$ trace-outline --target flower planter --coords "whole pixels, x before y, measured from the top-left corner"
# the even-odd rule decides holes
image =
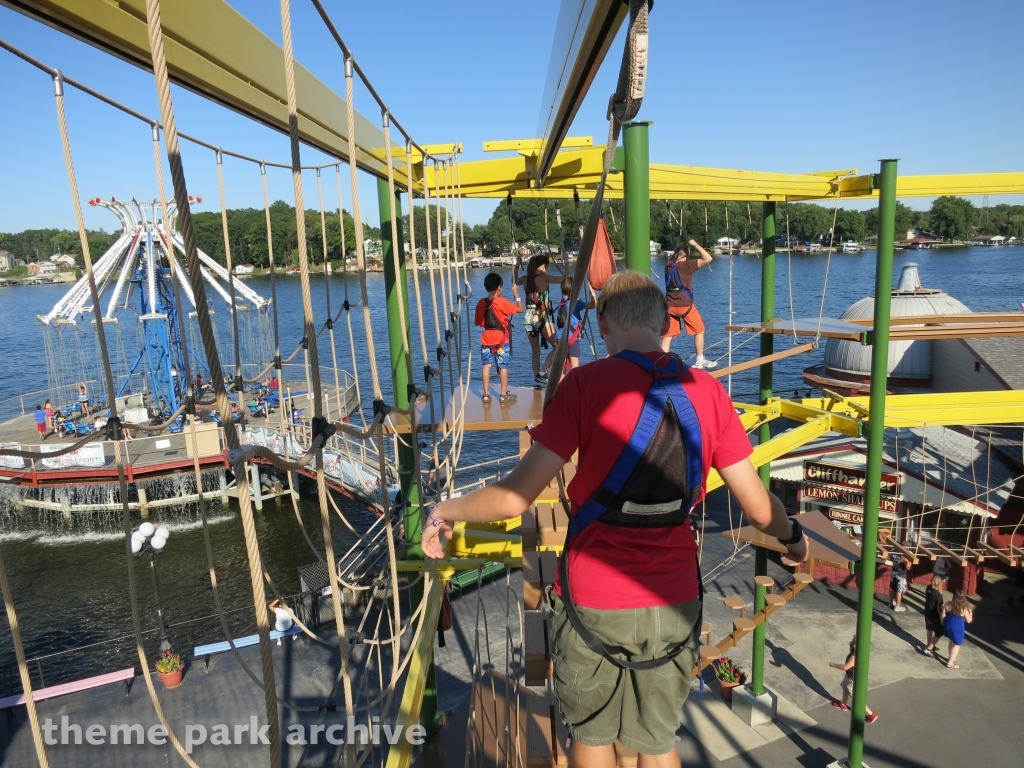
[[[725,682],[716,678],[720,689],[721,700],[731,705],[733,689],[744,684],[745,680],[733,683]]]
[[[179,669],[172,672],[164,673],[158,673],[165,687],[165,688],[172,689],[178,686],[182,682],[183,676],[183,669]]]

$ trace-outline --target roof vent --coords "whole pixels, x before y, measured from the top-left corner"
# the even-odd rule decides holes
[[[918,263],[910,262],[903,266],[896,291],[905,291],[912,292],[922,290],[922,285],[918,271]]]

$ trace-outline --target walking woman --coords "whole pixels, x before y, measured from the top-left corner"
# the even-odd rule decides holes
[[[973,619],[973,613],[963,591],[959,589],[954,592],[952,600],[945,605],[943,612],[943,631],[949,641],[948,650],[949,657],[946,666],[951,669],[959,669],[960,667],[956,662],[961,647],[965,639],[966,631],[966,624],[971,623]]]
[[[926,631],[926,646],[923,653],[928,656],[934,656],[935,646],[943,634],[942,613],[944,601],[942,590],[943,578],[936,573],[925,593],[925,600],[924,615]]]
[[[550,296],[550,287],[552,283],[557,284],[562,280],[562,275],[550,276],[547,273],[549,258],[546,254],[531,256],[527,264],[526,274],[522,276],[518,275],[519,265],[517,260],[515,284],[524,286],[525,298],[525,310],[523,323],[531,346],[532,360],[532,367],[537,385],[546,384],[547,376],[541,372],[541,362],[540,353],[542,340],[546,346],[554,346],[556,329],[553,320],[553,308]]]

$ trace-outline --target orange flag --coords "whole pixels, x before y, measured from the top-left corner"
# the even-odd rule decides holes
[[[616,264],[614,251],[603,217],[599,223],[593,251],[588,269],[588,276],[591,287],[599,292],[605,283],[616,270]]]

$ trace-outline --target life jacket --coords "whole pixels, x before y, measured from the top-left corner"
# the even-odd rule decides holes
[[[683,293],[688,296],[691,301],[693,301],[693,292],[683,285],[682,279],[677,270],[677,260],[666,265],[665,272],[665,289],[666,293]]]
[[[575,313],[569,311],[568,306],[568,300],[563,298],[556,306],[555,312],[556,324],[559,331],[565,328],[567,321],[570,326],[570,335],[567,344],[571,347],[578,339],[582,331],[582,325],[580,319],[576,317]]]
[[[670,662],[698,637],[702,621],[703,586],[698,587],[701,610],[690,636],[686,641],[658,659],[630,661],[618,657],[622,650],[605,644],[585,626],[573,603],[569,581],[568,560],[572,541],[594,522],[630,528],[664,528],[684,525],[699,498],[703,481],[703,457],[700,424],[694,408],[679,379],[685,365],[677,356],[667,354],[655,361],[635,351],[627,350],[615,355],[641,367],[652,376],[653,382],[632,435],[600,487],[572,516],[559,565],[562,598],[570,623],[589,648],[619,667],[632,670],[650,670]],[[681,462],[680,449],[686,456]]]

